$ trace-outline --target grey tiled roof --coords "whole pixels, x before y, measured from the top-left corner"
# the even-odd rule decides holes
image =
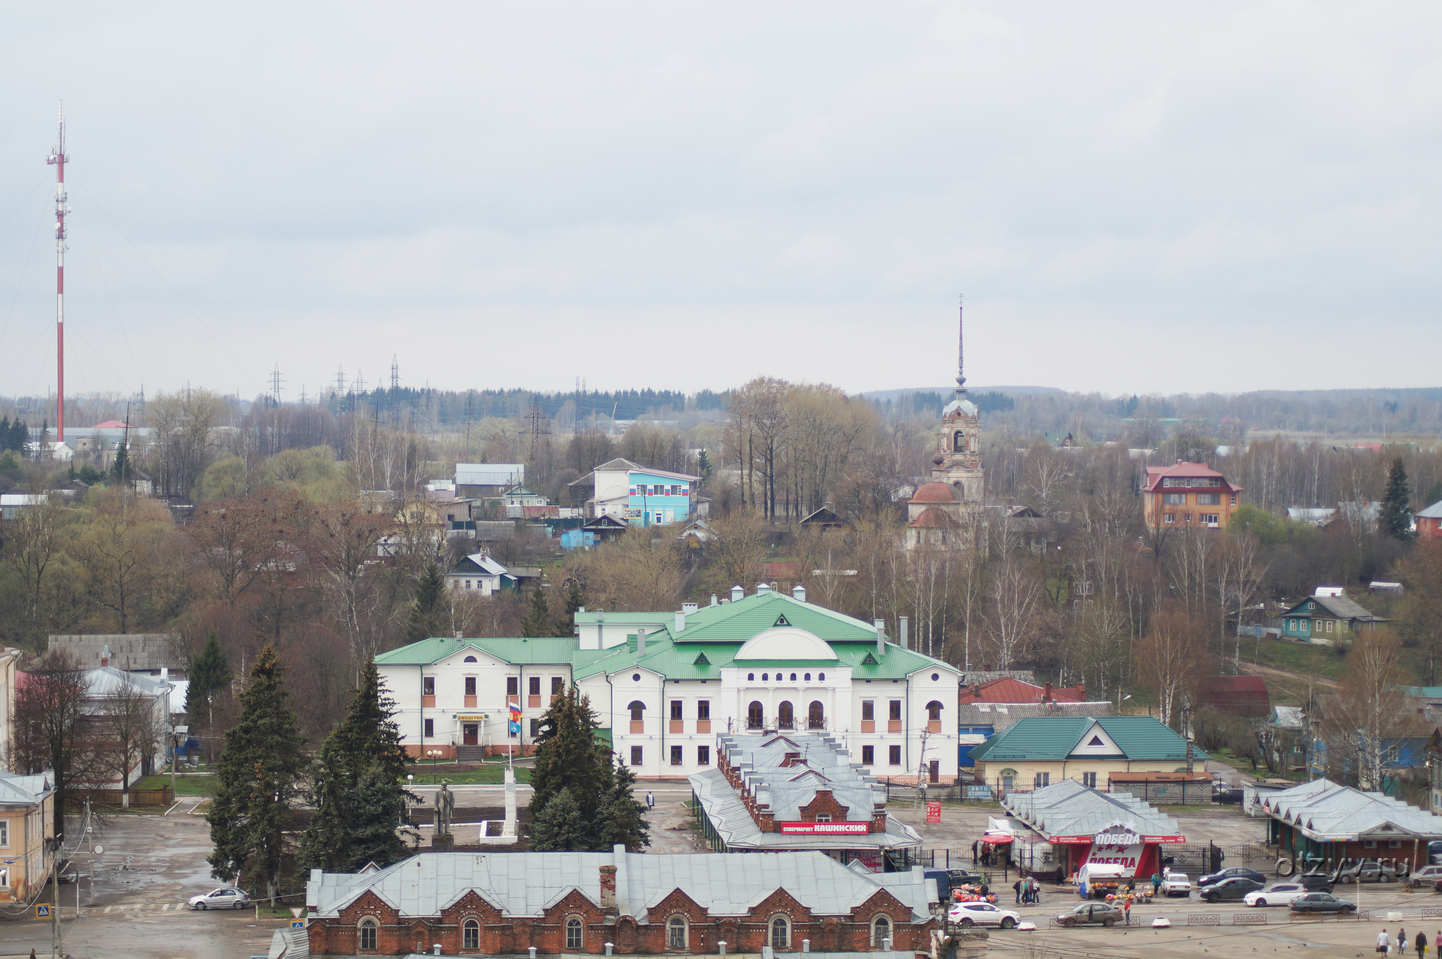
[[[883,888],[912,908],[916,922],[928,917],[928,888],[920,867],[904,873],[859,874],[818,851],[747,855],[718,853],[661,855],[629,853],[619,848],[611,853],[424,853],[383,869],[367,869],[355,874],[332,874],[313,869],[307,887],[307,904],[317,918],[334,917],[368,890],[407,917],[435,916],[472,890],[507,916],[535,918],[574,890],[599,904],[600,866],[616,865],[618,913],[649,922],[647,910],[678,888],[715,916],[742,915],[778,889],[784,889],[816,915],[844,915]]]
[[[1094,835],[1114,823],[1121,822],[1128,825],[1139,835],[1150,836],[1179,835],[1179,826],[1175,820],[1134,796],[1124,792],[1104,793],[1083,786],[1074,780],[1065,780],[1029,793],[1014,793],[1006,800],[1005,806],[1013,815],[1044,836],[1071,836]]]

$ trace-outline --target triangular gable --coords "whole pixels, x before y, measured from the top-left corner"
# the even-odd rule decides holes
[[[1094,756],[1113,756],[1124,755],[1122,751],[1111,737],[1102,727],[1099,723],[1093,723],[1081,735],[1069,755],[1073,757]]]
[[[879,665],[879,663],[871,652],[868,652],[864,657],[862,661],[862,665],[867,665],[874,666]]]
[[[774,624],[774,627],[782,627],[791,625],[783,614],[778,616],[778,617]]]
[[[708,666],[712,664],[703,652],[698,654],[692,664],[696,666]]]

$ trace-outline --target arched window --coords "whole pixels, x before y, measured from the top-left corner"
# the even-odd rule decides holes
[[[771,945],[773,949],[780,950],[789,948],[790,938],[790,928],[788,920],[784,917],[775,917],[770,924],[771,934]]]
[[[797,682],[797,673],[790,673],[790,682]]]
[[[378,924],[375,919],[368,917],[361,920],[358,927],[359,951],[373,951],[377,950],[378,930]]]
[[[747,716],[747,729],[759,729],[763,728],[764,722],[764,710],[762,704],[758,701],[754,701],[749,704]]]
[[[477,658],[473,656],[468,656],[462,661],[465,663],[474,663],[478,662]]]
[[[926,708],[928,712],[928,718],[932,721],[939,721],[941,718],[942,704],[938,701],[932,701],[927,704]]]
[[[964,452],[966,447],[965,433],[962,431],[955,431],[953,439],[953,452]]]
[[[568,952],[580,952],[583,948],[583,923],[579,917],[571,916],[566,923],[566,947]]]
[[[677,915],[670,918],[667,925],[667,947],[671,949],[687,949],[687,922],[683,916]]]
[[[480,924],[475,918],[468,918],[463,923],[463,948],[470,950],[479,950],[480,946]]]
[[[891,937],[891,924],[889,918],[885,916],[878,916],[873,920],[872,935],[872,950],[880,950],[884,948],[885,941]]]
[[[754,672],[750,672],[752,673],[748,673],[747,680],[749,682],[755,682],[755,676]]]
[[[804,674],[804,681],[809,682],[811,681],[811,675],[809,672]]]
[[[645,706],[641,701],[634,701],[628,705],[631,720],[636,721],[642,720]]]
[[[763,672],[762,677],[762,682],[766,682],[769,681],[769,674]]]
[[[1010,768],[1002,769],[999,775],[1003,790],[1009,792],[1013,789],[1017,771]]]
[[[792,703],[788,701],[783,701],[778,707],[778,724],[780,729],[790,729],[794,728],[794,711]]]
[[[824,672],[818,674],[818,682],[825,682],[825,676]]]
[[[823,704],[819,701],[814,701],[810,703],[808,710],[808,728],[812,730],[820,730],[825,728],[825,717]]]

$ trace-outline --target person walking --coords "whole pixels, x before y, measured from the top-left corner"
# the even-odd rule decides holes
[[[1040,882],[1033,878],[1032,883],[1032,898],[1033,904],[1040,904],[1041,886]]]
[[[1156,897],[1159,895],[1159,888],[1162,880],[1158,874],[1154,872],[1150,881],[1153,888],[1153,896]]]
[[[1404,955],[1408,944],[1408,939],[1404,928],[1399,927],[1399,931],[1397,941],[1397,948],[1400,955]]]
[[[978,841],[974,840],[971,845],[971,849],[973,857],[973,864],[976,865],[979,861],[978,857],[979,855],[978,850],[979,846]]]
[[[1415,940],[1415,950],[1417,959],[1425,959],[1426,951],[1428,942],[1424,932],[1419,931]]]
[[[1018,879],[1014,884],[1014,888],[1016,895],[1016,904],[1021,904],[1022,888],[1023,883],[1021,879]]]
[[[655,804],[654,794],[648,790],[645,799],[648,810],[654,810]]]
[[[1126,925],[1130,926],[1130,915],[1132,903],[1132,896],[1124,896],[1123,903],[1124,921]]]
[[[1064,886],[1066,881],[1066,876],[1065,867],[1059,863],[1056,873],[1056,886]]]
[[[1383,955],[1387,955],[1390,951],[1391,938],[1384,927],[1377,936],[1376,945],[1376,953]]]

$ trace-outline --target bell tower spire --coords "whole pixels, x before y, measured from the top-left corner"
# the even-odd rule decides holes
[[[958,368],[956,396],[959,400],[966,394],[964,370],[964,297],[959,294],[959,317],[958,340]]]

